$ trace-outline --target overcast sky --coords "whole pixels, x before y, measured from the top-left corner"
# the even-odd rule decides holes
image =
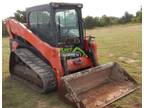
[[[83,17],[88,16],[86,15],[95,16],[100,16],[104,15],[104,14],[108,16],[113,16],[120,17],[125,13],[123,12],[128,11],[130,13],[135,15],[136,11],[140,10],[142,4],[141,1],[143,0],[2,0],[0,4],[1,11],[0,13],[1,13],[0,17],[3,19],[13,15],[14,12],[19,9],[20,10],[25,10],[26,7],[30,7],[35,5],[44,4],[48,3],[52,1],[53,2],[64,2],[79,3],[83,3]]]

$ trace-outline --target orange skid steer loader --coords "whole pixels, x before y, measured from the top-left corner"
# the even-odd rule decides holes
[[[137,88],[137,84],[135,80],[122,68],[118,64],[114,62],[101,65],[99,64],[97,54],[97,46],[95,42],[94,37],[90,36],[84,36],[83,29],[83,25],[82,16],[81,12],[82,4],[66,3],[51,3],[49,4],[31,7],[26,9],[26,18],[27,24],[23,24],[19,22],[14,19],[10,18],[6,20],[5,24],[10,37],[10,59],[9,64],[10,74],[12,78],[16,79],[24,83],[33,89],[40,93],[45,93],[57,89],[61,98],[66,102],[78,108],[101,108],[126,95],[133,91]]]

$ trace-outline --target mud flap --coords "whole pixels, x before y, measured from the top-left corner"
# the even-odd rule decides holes
[[[88,69],[72,74],[65,76],[61,78],[61,86],[59,89],[59,94],[61,98],[62,99],[66,102],[78,108],[101,108],[132,92],[137,88],[137,84],[135,80],[122,68],[116,63],[109,63],[102,65]]]

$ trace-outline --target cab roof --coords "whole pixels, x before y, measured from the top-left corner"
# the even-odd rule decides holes
[[[67,7],[71,6],[69,7],[73,6],[71,7],[77,7],[81,8],[84,6],[80,3],[68,3],[56,2],[52,2],[48,4],[39,5],[27,8],[26,7],[26,11],[30,11],[41,10],[49,10],[51,6],[52,7],[65,6],[69,6]]]

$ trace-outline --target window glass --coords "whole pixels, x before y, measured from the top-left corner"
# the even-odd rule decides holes
[[[29,19],[30,25],[34,25],[37,24],[37,13],[36,12],[32,12],[29,17]]]
[[[75,37],[79,37],[79,28],[78,21],[78,17],[77,13],[75,9],[58,9],[56,12],[55,19],[56,17],[56,22],[57,30],[60,36],[64,36]]]
[[[41,11],[37,12],[37,20],[38,18],[37,23],[40,24],[48,24],[50,19],[50,14],[46,11]]]
[[[30,25],[37,24],[48,24],[50,20],[50,15],[48,11],[35,11],[31,13],[29,17],[29,19]]]
[[[50,36],[50,13],[47,11],[34,11],[33,13],[32,11],[29,17],[29,21],[30,25],[32,31],[39,36],[42,40],[47,41],[49,40]]]

